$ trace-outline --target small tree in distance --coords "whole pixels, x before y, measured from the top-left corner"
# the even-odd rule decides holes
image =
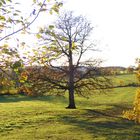
[[[38,38],[43,41],[44,46],[43,47],[44,51],[41,56],[39,54],[38,61],[40,58],[40,64],[46,67],[46,72],[41,75],[39,75],[38,79],[42,79],[48,82],[48,89],[57,89],[58,93],[59,91],[63,92],[68,91],[69,99],[69,104],[67,108],[71,108],[72,109],[76,108],[74,95],[76,93],[80,95],[85,96],[89,93],[94,92],[97,90],[103,90],[110,86],[110,80],[104,76],[98,76],[100,62],[102,61],[88,57],[89,53],[93,55],[94,50],[95,52],[94,46],[88,39],[91,32],[93,28],[89,22],[84,17],[80,16],[74,16],[72,12],[66,12],[59,16],[59,17],[55,24],[40,30],[40,31],[37,35]]]

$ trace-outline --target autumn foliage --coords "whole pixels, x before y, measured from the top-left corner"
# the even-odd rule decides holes
[[[140,123],[140,87],[136,92],[134,103],[134,105],[132,110],[125,111],[124,114],[124,118],[126,118],[130,120],[134,120],[136,123]],[[136,75],[140,83],[140,59],[137,60],[138,66],[138,70]]]

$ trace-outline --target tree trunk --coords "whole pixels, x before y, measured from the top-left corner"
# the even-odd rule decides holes
[[[72,42],[70,37],[69,41],[70,39],[69,44],[69,61],[68,59],[69,63],[69,90],[68,88],[69,94],[69,103],[68,107],[65,108],[74,109],[76,108],[75,104],[74,93],[74,68],[73,64],[72,49]]]
[[[69,103],[68,107],[65,107],[71,109],[76,109],[74,95],[74,87],[72,86],[70,86],[69,91]]]

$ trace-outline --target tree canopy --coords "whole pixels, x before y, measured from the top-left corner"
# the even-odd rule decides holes
[[[92,31],[93,27],[87,19],[82,16],[74,16],[74,13],[70,11],[71,12],[65,12],[59,16],[58,20],[54,24],[49,26],[50,27],[41,28],[39,33],[37,35],[38,38],[43,45],[42,50],[42,55],[39,54],[38,59],[39,64],[46,68],[45,74],[39,75],[38,79],[43,80],[49,83],[48,86],[46,85],[50,90],[55,88],[57,92],[63,93],[68,91],[69,95],[69,103],[68,108],[76,108],[75,104],[74,95],[77,94],[83,96],[87,96],[90,91],[96,92],[96,90],[103,90],[107,89],[110,85],[110,81],[107,77],[103,76],[99,77],[98,73],[100,72],[99,68],[101,61],[96,59],[93,57],[87,57],[89,52],[93,55],[96,50],[94,44],[89,41],[89,36]],[[41,46],[40,49],[41,51]]]

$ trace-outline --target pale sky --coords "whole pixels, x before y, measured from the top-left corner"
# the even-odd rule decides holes
[[[99,57],[105,60],[104,64],[102,65],[107,66],[125,66],[127,67],[135,64],[135,58],[140,57],[140,0],[85,0],[64,0],[64,5],[62,9],[63,10],[70,10],[74,11],[76,15],[81,15],[86,16],[88,20],[90,20],[94,28],[93,33],[91,36],[91,39],[96,41],[97,42],[97,46],[102,52],[91,54],[94,56]],[[41,14],[37,20],[32,27],[40,26],[50,21],[52,17],[45,13],[46,14]],[[22,6],[24,12],[24,8],[25,10],[25,14],[29,15],[32,10],[33,6],[31,9],[28,2],[28,6],[26,0],[20,0],[26,5]]]
[[[140,57],[140,0],[65,0],[64,9],[71,10],[75,11],[78,14],[82,14],[86,16],[92,23],[95,28],[94,27],[93,34],[93,40],[94,38],[100,43],[96,43],[102,51],[99,55],[100,56],[104,59],[106,60],[104,64],[105,65],[110,65],[125,66],[134,65],[135,61],[135,58]]]

